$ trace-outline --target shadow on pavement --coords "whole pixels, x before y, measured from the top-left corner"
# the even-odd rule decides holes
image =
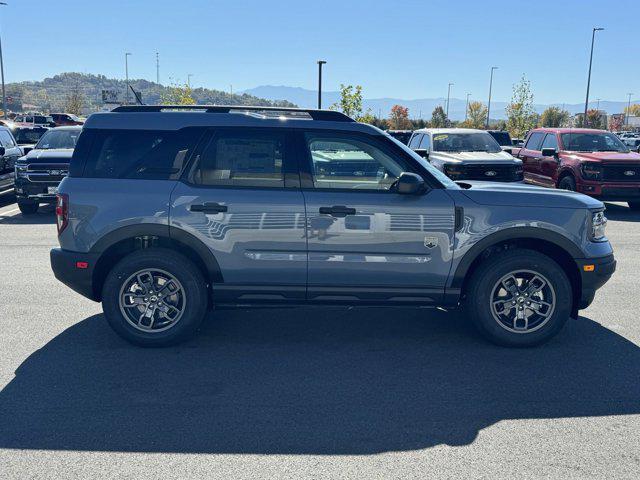
[[[637,211],[632,210],[625,204],[623,205],[611,203],[606,203],[606,217],[611,220],[633,222],[640,222],[640,211],[636,210]]]
[[[52,205],[46,204],[48,205],[41,205],[37,213],[30,215],[24,215],[19,212],[13,212],[8,215],[4,215],[0,213],[0,224],[21,224],[25,225],[46,224],[55,224],[56,220],[54,212],[56,208]],[[16,203],[15,208],[16,210],[18,208]]]
[[[562,333],[548,345],[534,349],[509,349],[492,346],[479,339],[458,315],[415,309],[302,309],[219,310],[214,314],[197,339],[183,346],[165,349],[141,349],[126,344],[112,333],[101,315],[92,316],[66,330],[28,358],[18,369],[15,377],[0,393],[0,448],[158,452],[292,454],[363,454],[428,448],[439,444],[464,445],[473,442],[480,430],[502,420],[640,414],[640,348],[590,319],[570,320]]]

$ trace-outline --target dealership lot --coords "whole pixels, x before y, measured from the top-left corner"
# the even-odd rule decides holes
[[[22,217],[11,199],[0,200],[0,454],[1,476],[86,478],[92,476],[150,478],[185,478],[199,475],[214,478],[335,478],[348,477],[397,478],[415,476],[517,478],[561,477],[566,478],[636,478],[640,467],[640,325],[638,321],[640,213],[631,213],[624,204],[608,204],[608,234],[618,258],[618,272],[598,293],[594,304],[545,346],[528,350],[497,348],[482,341],[459,315],[421,309],[264,309],[215,311],[196,340],[178,347],[153,350],[135,348],[118,338],[103,321],[100,306],[72,292],[54,279],[48,261],[49,249],[57,244],[50,206],[33,217]]]

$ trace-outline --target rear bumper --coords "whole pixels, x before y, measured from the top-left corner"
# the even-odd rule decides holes
[[[615,271],[616,267],[616,261],[613,254],[602,257],[583,259],[575,259],[581,275],[581,294],[578,309],[585,309],[592,303],[596,290],[603,286],[611,277]],[[593,266],[592,270],[590,266]]]
[[[100,293],[95,291],[93,281],[93,274],[98,258],[98,254],[73,252],[54,247],[50,252],[51,267],[56,278],[76,292],[92,300],[96,301],[100,301]],[[87,268],[81,268],[85,263]]]

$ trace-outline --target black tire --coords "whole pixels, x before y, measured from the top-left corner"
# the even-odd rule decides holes
[[[177,344],[194,336],[207,313],[208,297],[206,282],[201,272],[188,258],[173,250],[161,248],[150,248],[131,253],[116,264],[107,275],[102,289],[102,303],[105,316],[110,325],[122,338],[136,345],[147,347],[161,347]],[[162,331],[142,331],[132,325],[123,312],[128,309],[120,306],[121,291],[135,273],[146,269],[166,272],[177,280],[184,291],[182,314],[173,325]],[[135,309],[131,315],[138,314]]]
[[[640,201],[632,201],[628,202],[629,209],[636,211],[640,210]]]
[[[483,336],[495,344],[514,347],[528,347],[538,345],[547,341],[559,332],[571,314],[573,297],[570,281],[561,266],[548,256],[532,250],[516,248],[491,255],[479,265],[470,278],[464,301],[465,310]],[[493,308],[494,292],[503,277],[514,271],[529,271],[543,276],[549,283],[555,295],[555,304],[546,322],[540,322],[539,327],[534,328],[535,324],[533,320],[531,331],[512,331],[494,316]],[[531,310],[524,310],[531,315],[535,317]]]
[[[576,183],[574,178],[570,176],[564,176],[560,181],[558,185],[559,190],[560,189],[572,191],[576,191]]]
[[[26,200],[18,200],[18,207],[20,211],[23,215],[32,215],[37,213],[40,204],[36,201]]]

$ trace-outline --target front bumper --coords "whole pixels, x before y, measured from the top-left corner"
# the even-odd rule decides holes
[[[587,182],[583,181],[577,185],[577,191],[584,194],[594,197],[602,201],[617,201],[640,200],[640,182],[592,182]]]
[[[53,190],[54,188],[56,192],[60,183],[59,181],[53,182],[32,182],[19,176],[15,181],[15,193],[18,198],[33,200],[37,200],[43,203],[54,203],[56,199],[56,194]]]
[[[93,275],[99,255],[91,253],[83,253],[64,250],[60,248],[54,248],[50,252],[51,267],[56,278],[76,292],[92,300],[96,301],[100,301],[100,294],[94,287]]]
[[[581,280],[581,293],[578,305],[578,309],[585,309],[591,304],[594,298],[596,290],[603,286],[611,277],[615,271],[616,267],[616,261],[613,254],[602,257],[582,259],[575,259],[580,272]]]

